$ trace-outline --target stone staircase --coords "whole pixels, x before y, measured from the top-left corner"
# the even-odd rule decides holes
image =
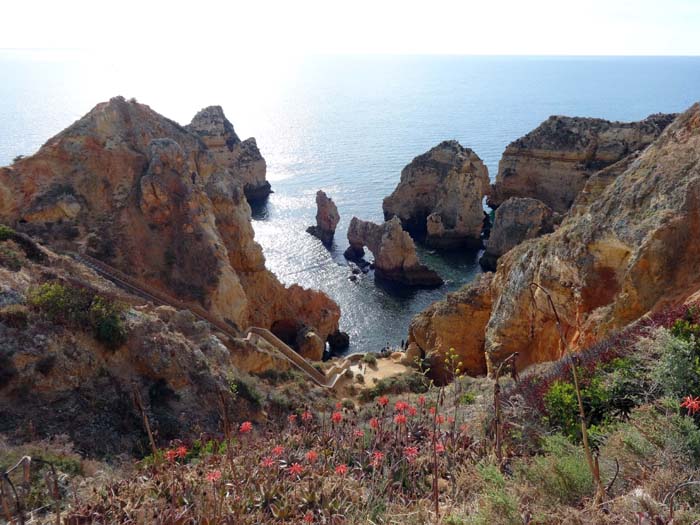
[[[207,323],[230,338],[240,338],[244,337],[243,331],[231,320],[222,320],[212,315],[199,305],[183,302],[161,291],[147,285],[109,265],[85,254],[71,254],[74,259],[92,269],[97,273],[131,294],[138,296],[154,304],[170,306],[179,310],[189,310],[198,319]],[[262,353],[270,353],[257,347],[256,341],[263,340],[276,351],[275,357],[279,357],[288,362],[302,372],[305,377],[319,386],[329,389],[333,389],[338,381],[353,362],[353,358],[347,358],[339,364],[335,365],[325,374],[268,330],[260,327],[250,327],[245,332],[245,339],[252,343]]]

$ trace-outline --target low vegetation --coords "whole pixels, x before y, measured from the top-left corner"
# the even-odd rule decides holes
[[[421,524],[425,523],[518,525],[525,524],[697,524],[700,520],[700,370],[697,366],[700,326],[692,308],[662,322],[656,319],[591,349],[576,357],[589,435],[604,488],[603,501],[596,501],[596,486],[582,446],[576,394],[571,381],[572,360],[546,365],[524,375],[518,382],[503,378],[500,398],[502,451],[497,454],[495,446],[499,424],[494,417],[493,380],[457,376],[449,387],[434,387],[418,371],[381,382],[368,391],[360,408],[348,400],[329,405],[299,406],[291,389],[302,387],[292,373],[265,374],[262,378],[234,377],[230,390],[250,403],[258,403],[276,417],[235,422],[219,436],[205,435],[193,442],[173,442],[140,462],[115,481],[84,481],[93,491],[78,491],[63,500],[61,513],[72,523],[216,523]],[[287,381],[265,396],[262,382]],[[37,499],[43,503],[46,523],[54,519],[49,501]],[[66,477],[81,477],[76,471]]]
[[[123,322],[124,306],[89,290],[54,282],[49,282],[41,285],[30,292],[27,299],[29,306],[36,312],[45,317],[51,322],[91,331],[97,340],[105,344],[108,348],[115,349],[126,341],[126,329]]]

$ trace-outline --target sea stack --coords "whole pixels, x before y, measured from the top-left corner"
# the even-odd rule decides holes
[[[372,252],[375,258],[374,268],[376,276],[389,281],[393,281],[413,286],[435,287],[442,285],[443,281],[438,274],[419,262],[416,252],[415,244],[408,233],[403,230],[401,223],[396,217],[380,225],[353,217],[349,227],[347,235],[350,246],[345,253],[346,258],[354,261],[363,257],[365,245]]]
[[[385,221],[397,216],[405,229],[415,237],[424,240],[427,245],[439,248],[480,247],[482,231],[485,217],[482,202],[489,188],[488,170],[476,153],[453,140],[443,142],[426,153],[417,157],[402,170],[400,182],[392,194],[384,199],[383,206]]]
[[[316,203],[317,209],[315,226],[310,226],[306,231],[320,239],[324,245],[329,246],[332,244],[336,228],[340,218],[337,207],[331,198],[323,191],[319,190],[316,194]]]

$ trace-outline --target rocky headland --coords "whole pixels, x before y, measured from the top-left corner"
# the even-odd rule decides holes
[[[362,260],[365,246],[374,254],[374,267],[375,275],[379,278],[412,286],[423,286],[430,287],[439,286],[444,283],[438,274],[419,262],[414,242],[408,233],[404,231],[398,218],[394,217],[381,225],[353,217],[347,232],[347,237],[350,245],[345,253],[346,258],[352,261]]]
[[[602,119],[556,116],[552,116],[531,132],[511,143],[506,149],[501,159],[495,183],[489,192],[488,204],[495,209],[511,197],[528,197],[540,200],[557,213],[567,212],[591,175],[621,160],[629,155],[644,149],[655,140],[677,115],[657,114],[638,122],[612,122]]]
[[[417,157],[402,170],[400,182],[392,194],[384,199],[383,206],[385,221],[397,216],[407,231],[430,246],[440,248],[479,247],[485,218],[482,202],[489,188],[488,170],[479,157],[471,149],[462,147],[457,141],[446,141]]]
[[[320,239],[325,246],[331,246],[335,233],[336,227],[340,220],[340,216],[337,207],[331,198],[322,190],[318,190],[315,201],[317,207],[316,220],[316,224],[307,228],[307,232]]]
[[[264,162],[251,141],[240,142],[219,106],[202,110],[186,128],[152,111],[148,106],[118,97],[99,105],[67,129],[50,139],[37,153],[0,170],[0,221],[35,237],[57,250],[87,253],[157,289],[163,290],[183,301],[198,304],[213,315],[242,330],[252,325],[268,328],[281,321],[289,321],[313,330],[323,341],[338,329],[339,308],[326,294],[297,286],[285,287],[266,268],[261,248],[255,241],[245,187],[255,192],[264,187]]]
[[[607,144],[598,139],[593,158],[606,162],[617,160],[636,145],[648,140],[652,144],[626,162],[615,164],[594,177],[574,213],[568,214],[554,233],[522,242],[503,255],[493,277],[483,278],[418,315],[411,324],[409,340],[419,345],[424,353],[444,353],[450,344],[466,363],[480,363],[481,353],[486,354],[486,368],[515,352],[519,352],[518,367],[560,358],[564,350],[546,294],[550,295],[561,322],[565,342],[573,350],[585,348],[640,317],[665,305],[681,303],[700,286],[700,255],[696,238],[700,224],[700,105],[696,104],[666,127],[655,141],[651,138],[671,116],[655,116],[641,125],[619,126],[598,122],[607,133],[624,132],[621,144]],[[557,149],[560,143],[586,144],[557,126],[558,119],[551,119],[532,138],[546,131]],[[536,195],[562,209],[576,197],[575,193],[540,193],[537,185],[528,183],[519,194],[534,188]],[[560,159],[563,173],[580,162]],[[591,178],[577,167],[572,173],[583,182]],[[573,187],[560,182],[554,187],[568,191]],[[464,331],[462,339],[452,337],[457,328]],[[503,157],[502,166],[507,166],[512,149]],[[637,138],[631,143],[624,138],[628,133]],[[517,147],[523,149],[528,141],[517,141]],[[459,309],[470,313],[455,318]],[[549,163],[545,175],[555,164]]]

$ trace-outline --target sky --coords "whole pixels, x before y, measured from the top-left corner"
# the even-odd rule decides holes
[[[168,0],[2,0],[0,7],[0,48],[84,49],[153,54],[174,52],[195,55],[204,54],[235,62],[237,56],[312,54],[425,54],[520,55],[700,55],[700,0],[400,0],[218,0]]]

